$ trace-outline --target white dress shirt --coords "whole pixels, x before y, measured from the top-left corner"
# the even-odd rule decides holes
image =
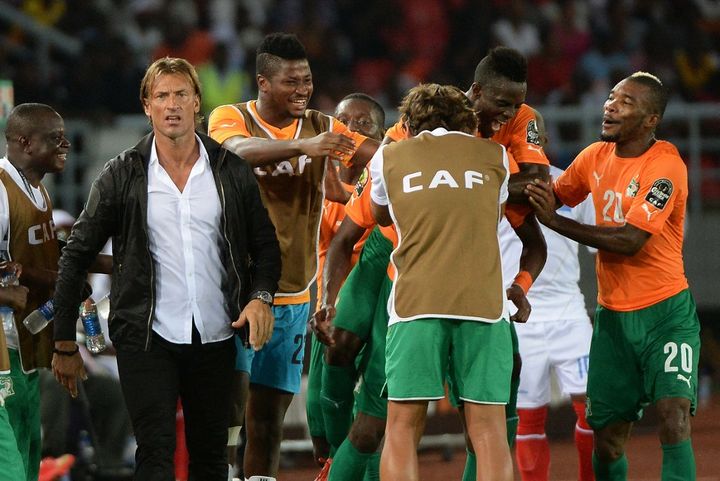
[[[155,308],[152,329],[167,341],[179,344],[190,344],[192,340],[192,324],[194,320],[203,343],[214,342],[230,338],[233,334],[229,312],[222,289],[227,287],[226,270],[221,260],[221,246],[224,241],[220,226],[222,213],[220,201],[206,149],[196,135],[201,155],[194,165],[182,193],[159,162],[155,142],[152,146],[148,172],[148,203],[147,216],[150,251],[154,262],[155,280]]]

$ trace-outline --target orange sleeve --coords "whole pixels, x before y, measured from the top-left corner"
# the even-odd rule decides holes
[[[208,121],[208,135],[216,141],[221,144],[226,140],[234,136],[240,136],[248,138],[252,136],[246,126],[243,116],[231,105],[223,105],[213,110],[210,115]]]
[[[516,204],[507,204],[505,211],[505,216],[508,221],[513,228],[517,228],[523,224],[527,215],[531,213],[533,209],[529,206],[522,205]]]
[[[531,163],[549,165],[549,161],[546,156],[542,147],[538,129],[535,111],[530,107],[525,104],[523,104],[512,120],[513,125],[509,141],[506,145],[509,152],[511,152],[519,164],[526,163]]]
[[[554,181],[553,186],[554,192],[563,204],[573,207],[582,202],[588,195],[591,191],[588,182],[588,170],[593,159],[594,144],[585,149],[579,154],[568,168]]]
[[[358,148],[367,138],[367,137],[357,132],[352,131],[348,129],[346,125],[337,119],[332,117],[332,132],[344,135],[354,140],[355,144],[355,151],[351,154],[346,154],[340,159],[342,163],[346,166],[352,165],[351,160]]]
[[[371,210],[370,182],[368,180],[362,189],[356,189],[345,207],[345,214],[354,222],[359,226],[368,229],[374,227],[376,223]]]
[[[409,136],[404,124],[400,119],[395,124],[386,131],[385,136],[397,142],[403,140],[407,139]]]
[[[657,234],[661,232],[668,218],[673,210],[673,206],[680,192],[687,188],[687,169],[681,158],[674,155],[664,155],[648,163],[641,173],[639,181],[641,186],[630,207],[625,217],[627,222],[652,234]]]

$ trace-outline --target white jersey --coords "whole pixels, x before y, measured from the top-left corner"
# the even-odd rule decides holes
[[[547,246],[547,260],[542,271],[533,284],[527,295],[532,308],[531,314],[528,322],[544,322],[561,320],[588,319],[584,298],[579,288],[580,270],[578,258],[578,243],[555,232],[541,225]],[[510,286],[517,273],[522,249],[522,244],[507,220],[503,219],[498,230],[501,252],[505,288]],[[559,214],[585,224],[595,225],[595,214],[591,195],[574,209],[564,206],[558,210]],[[550,173],[555,178],[561,174],[563,170],[550,166]]]

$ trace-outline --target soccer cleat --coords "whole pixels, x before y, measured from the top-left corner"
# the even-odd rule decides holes
[[[38,481],[53,481],[68,473],[74,464],[75,460],[74,456],[70,454],[66,454],[56,458],[48,457],[41,460],[39,471]]]
[[[332,459],[331,458],[327,458],[320,472],[317,476],[314,481],[327,481],[329,476],[330,468],[332,463]]]

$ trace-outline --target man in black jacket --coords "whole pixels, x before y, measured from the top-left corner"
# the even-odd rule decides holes
[[[226,481],[227,469],[225,449],[230,402],[227,386],[233,367],[235,352],[232,328],[249,327],[248,343],[257,351],[270,339],[274,320],[270,307],[280,274],[281,262],[278,242],[249,164],[195,130],[201,97],[196,70],[183,59],[163,58],[150,65],[141,84],[140,98],[154,131],[135,146],[110,161],[94,183],[84,210],[74,227],[62,256],[56,292],[54,376],[75,396],[77,378],[85,375],[75,341],[75,326],[82,282],[92,261],[110,236],[113,240],[114,261],[111,293],[110,336],[116,348],[121,384],[138,443],[135,480],[173,481],[175,407],[178,396],[183,401],[191,479]]]

